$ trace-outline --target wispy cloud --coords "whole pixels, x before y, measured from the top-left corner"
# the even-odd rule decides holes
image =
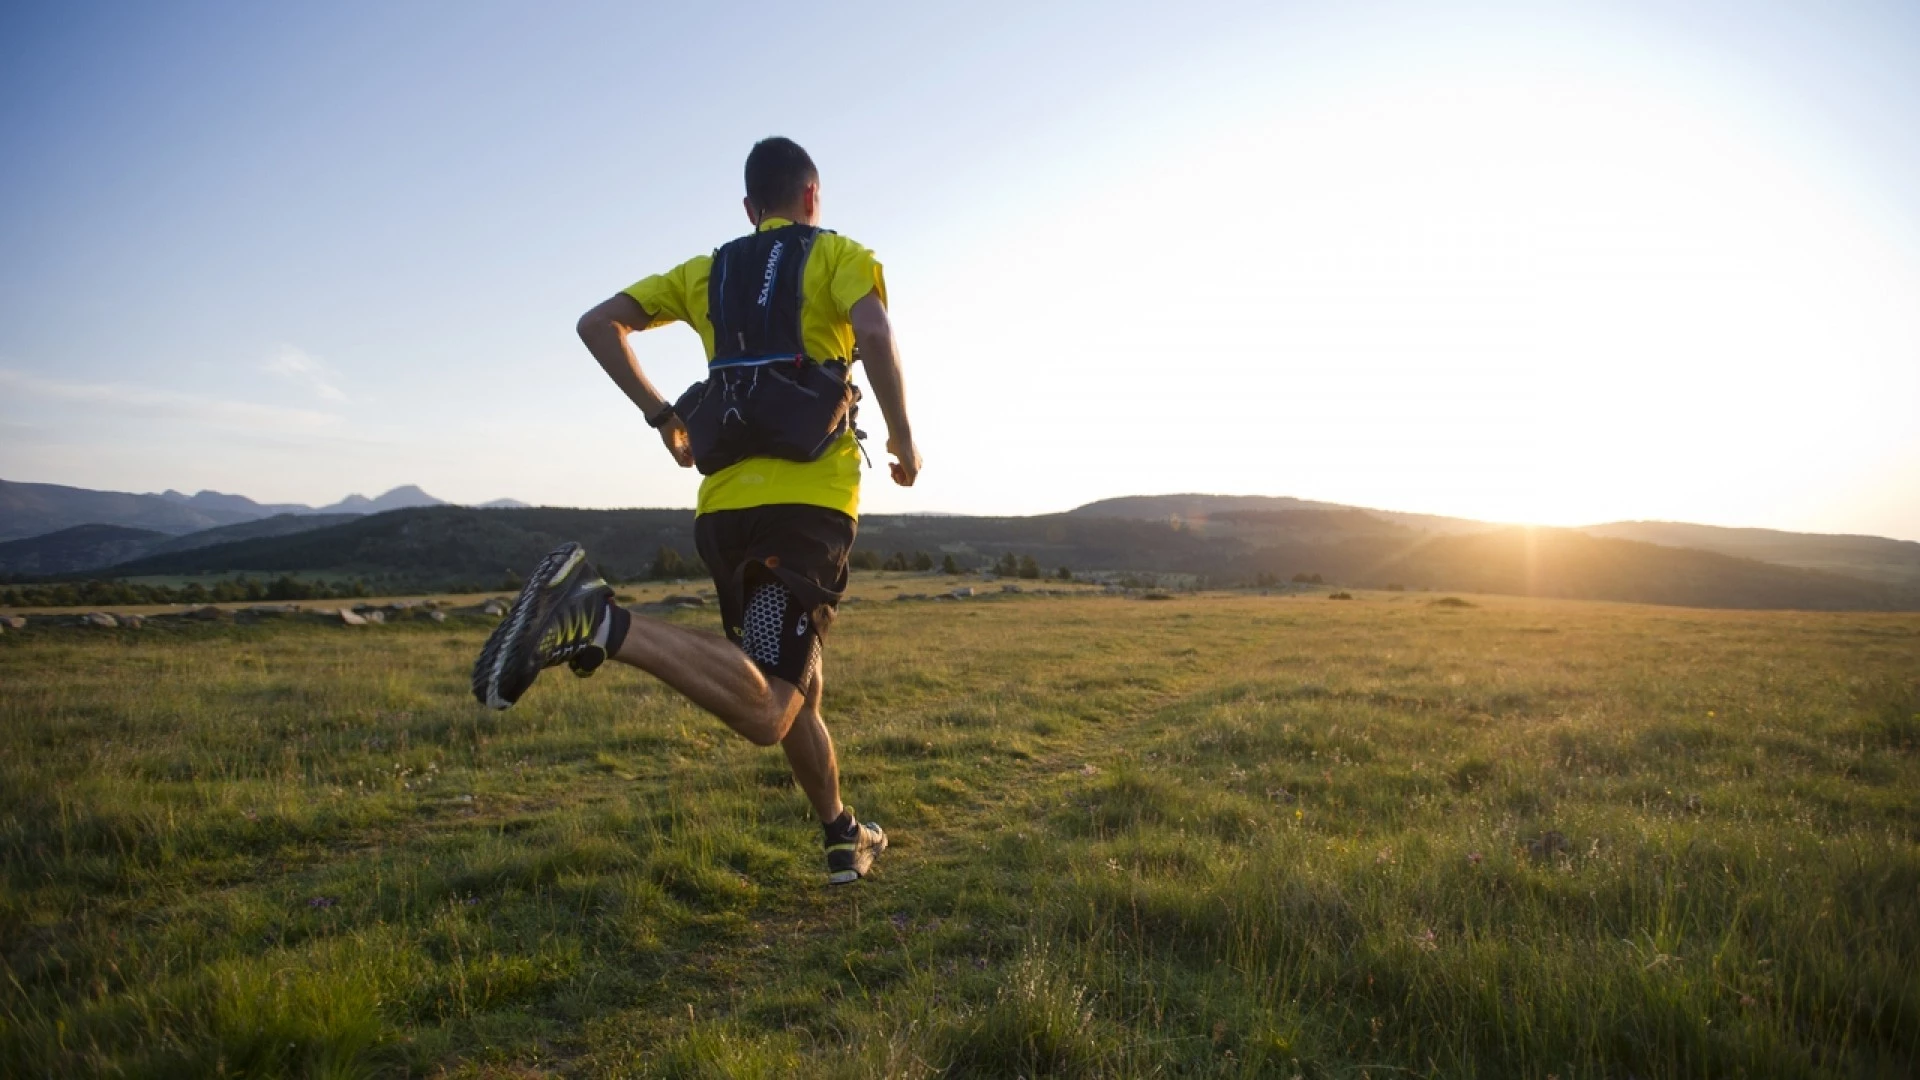
[[[336,384],[338,373],[323,361],[294,346],[284,346],[264,366],[264,370],[306,388],[324,400],[345,403],[348,397]]]
[[[116,382],[84,383],[51,379],[0,367],[0,396],[18,402],[33,399],[82,405],[117,415],[185,420],[228,429],[285,433],[291,431],[315,433],[336,427],[343,419],[337,414],[311,409],[292,408],[218,398]]]

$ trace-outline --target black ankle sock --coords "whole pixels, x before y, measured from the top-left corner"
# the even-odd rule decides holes
[[[857,823],[850,809],[845,807],[833,822],[825,823],[823,829],[829,842],[850,840],[855,836],[857,831]]]
[[[630,628],[632,619],[631,614],[618,604],[608,601],[607,617],[609,621],[606,651],[609,657],[618,651]]]

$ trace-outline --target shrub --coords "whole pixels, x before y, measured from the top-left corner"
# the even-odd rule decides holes
[[[685,577],[687,568],[685,560],[676,549],[663,545],[658,548],[649,570],[649,577],[656,580],[665,580]]]

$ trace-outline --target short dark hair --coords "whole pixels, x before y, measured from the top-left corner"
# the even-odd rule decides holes
[[[818,184],[818,172],[812,160],[805,150],[792,140],[774,135],[754,144],[745,162],[745,185],[747,198],[757,210],[763,212],[794,208],[798,203],[807,184]]]

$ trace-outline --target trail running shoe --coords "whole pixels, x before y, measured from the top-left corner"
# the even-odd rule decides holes
[[[605,659],[605,650],[591,643],[613,592],[586,560],[583,546],[569,542],[544,557],[487,641],[472,671],[473,696],[490,708],[505,709],[518,701],[544,668],[568,662],[578,674],[587,675]]]
[[[888,849],[888,839],[878,824],[860,822],[848,806],[845,810],[850,822],[847,832],[835,835],[830,830],[825,842],[829,884],[836,885],[853,883],[867,874],[876,856]]]

